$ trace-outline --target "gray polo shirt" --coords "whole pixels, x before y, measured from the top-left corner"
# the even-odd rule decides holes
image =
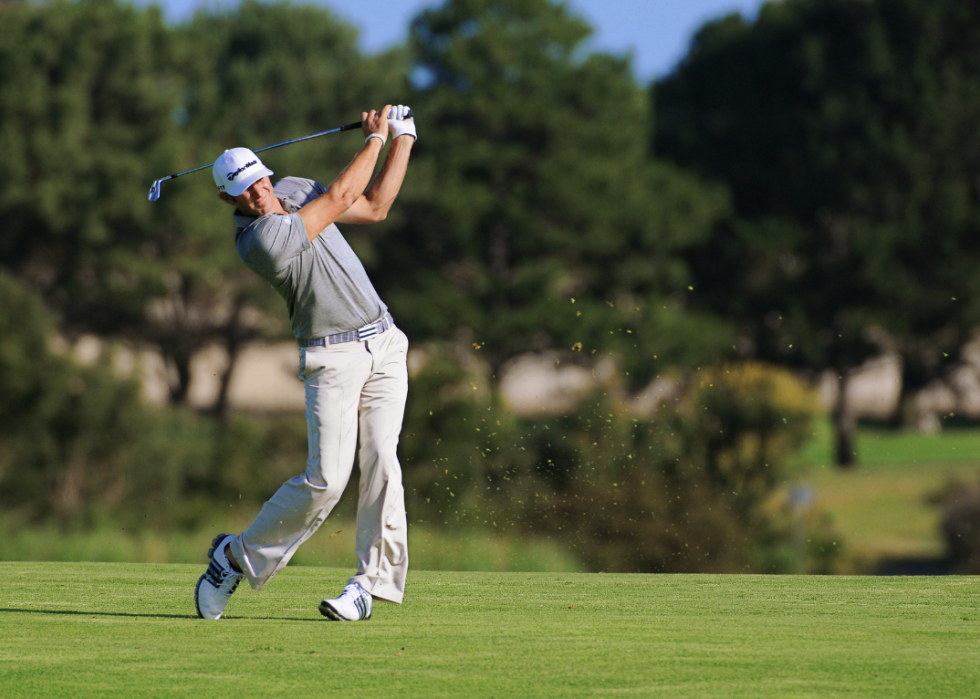
[[[274,185],[274,191],[289,214],[268,214],[257,218],[242,216],[236,211],[234,218],[238,227],[235,240],[237,251],[246,266],[267,281],[286,301],[293,331],[297,339],[313,339],[357,329],[380,319],[387,310],[370,281],[360,261],[335,225],[330,223],[311,243],[302,219],[296,211],[327,191],[319,182],[286,176]]]

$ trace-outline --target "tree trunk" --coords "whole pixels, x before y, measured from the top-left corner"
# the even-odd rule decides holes
[[[231,376],[244,341],[244,334],[240,326],[241,312],[244,306],[243,298],[238,298],[223,333],[227,358],[227,363],[221,377],[219,390],[213,410],[221,424],[226,424],[229,416],[229,409],[228,394]]]
[[[189,353],[181,351],[172,353],[170,358],[174,372],[170,379],[169,384],[171,400],[173,404],[180,405],[186,404],[190,380],[190,357]]]
[[[853,412],[848,406],[847,393],[847,386],[849,379],[849,374],[848,370],[838,369],[838,396],[834,414],[834,418],[836,442],[836,463],[842,469],[852,469],[856,463],[856,450],[855,437],[857,420]]]

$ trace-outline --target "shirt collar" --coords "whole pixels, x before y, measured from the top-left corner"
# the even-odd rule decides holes
[[[238,228],[243,228],[247,227],[252,223],[262,217],[254,217],[241,214],[236,208],[233,212],[234,219]],[[300,209],[294,204],[280,198],[280,202],[287,214],[295,213]]]

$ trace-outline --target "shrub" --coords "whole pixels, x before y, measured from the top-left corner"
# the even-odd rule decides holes
[[[942,511],[940,529],[946,548],[946,555],[952,572],[959,574],[974,575],[980,574],[980,485],[952,479],[945,486],[932,500]]]
[[[0,275],[0,292],[5,300],[0,314],[0,506],[30,520],[54,519],[64,524],[88,524],[101,517],[115,516],[133,527],[146,518],[156,525],[178,522],[184,513],[180,506],[189,476],[207,469],[214,444],[210,426],[186,411],[143,406],[136,382],[117,379],[108,366],[81,367],[48,349],[53,322],[40,299],[6,275]]]
[[[591,410],[556,421],[538,432],[538,488],[528,497],[523,516],[526,530],[548,532],[566,542],[590,570],[637,572],[716,572],[742,570],[747,564],[744,526],[733,517],[719,491],[700,468],[684,457],[684,438],[666,421],[640,421],[603,395],[595,397]]]
[[[819,407],[815,394],[788,371],[759,363],[748,362],[708,368],[697,372],[688,391],[675,411],[664,416],[674,431],[682,435],[684,456],[702,472],[741,520],[748,524],[775,487],[785,481],[789,462],[805,442]]]
[[[516,449],[516,423],[514,417],[504,410],[492,391],[490,380],[481,364],[466,361],[444,346],[430,345],[421,350],[425,366],[412,375],[399,452],[405,474],[407,508],[413,520],[440,524],[481,523],[485,508],[480,505],[489,488],[499,487],[498,480],[508,479],[505,455]]]
[[[688,377],[678,399],[649,418],[634,416],[612,387],[583,400],[574,414],[556,418],[518,419],[508,414],[492,397],[480,393],[479,379],[444,353],[431,360],[413,380],[402,443],[411,518],[419,521],[507,528],[523,535],[544,534],[565,542],[591,570],[661,572],[827,569],[825,563],[806,566],[807,550],[795,546],[787,524],[763,505],[787,479],[790,460],[805,439],[818,406],[814,394],[788,372],[754,363],[707,368]]]
[[[531,520],[536,529],[546,528],[565,539],[593,570],[648,572],[710,572],[796,568],[794,561],[776,565],[775,549],[784,548],[788,537],[779,521],[766,511],[763,504],[787,478],[789,461],[804,441],[817,408],[814,394],[788,372],[756,363],[705,368],[689,378],[677,401],[661,408],[651,420],[640,420],[605,396],[593,398],[593,409],[559,421],[565,433],[559,438],[553,429],[540,462],[553,471],[558,463],[566,465],[560,478],[542,473],[553,489],[536,499]],[[548,448],[563,443],[562,455],[548,456]]]

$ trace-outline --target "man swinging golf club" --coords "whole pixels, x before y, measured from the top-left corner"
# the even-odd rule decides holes
[[[238,536],[220,534],[212,541],[207,572],[198,580],[194,598],[199,616],[218,620],[243,576],[258,591],[286,565],[299,546],[317,530],[340,499],[351,474],[357,437],[360,431],[360,473],[356,544],[358,570],[339,597],[322,601],[319,612],[332,620],[353,621],[371,618],[373,597],[399,604],[403,599],[408,563],[406,517],[401,473],[396,451],[407,393],[407,337],[397,328],[358,259],[335,225],[371,223],[384,220],[402,185],[417,130],[409,108],[389,106],[361,114],[365,144],[329,188],[309,179],[286,177],[271,185],[271,172],[251,150],[240,148],[225,151],[212,167],[220,198],[235,207],[236,247],[245,265],[271,284],[285,300],[299,348],[299,376],[305,383],[309,454],[305,472],[286,481],[264,506],[250,526]],[[390,134],[392,143],[380,174],[368,186],[381,151]]]

